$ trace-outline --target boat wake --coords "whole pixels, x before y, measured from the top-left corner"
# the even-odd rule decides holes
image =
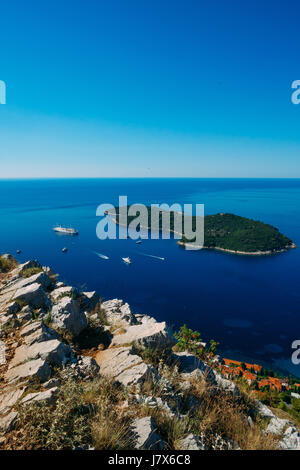
[[[158,256],[145,253],[139,252],[138,253],[138,254],[148,257],[154,258],[157,259],[164,261],[166,259],[163,257]]]
[[[103,254],[96,252],[92,252],[95,254],[99,257],[103,259],[108,260],[109,258],[109,257]]]

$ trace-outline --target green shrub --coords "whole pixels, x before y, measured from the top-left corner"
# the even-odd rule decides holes
[[[42,268],[37,267],[34,267],[25,269],[21,272],[21,276],[24,278],[28,278],[40,272],[42,272]]]
[[[187,351],[193,354],[197,357],[201,357],[203,352],[203,345],[199,344],[202,342],[201,335],[199,332],[193,330],[188,328],[186,324],[185,324],[180,328],[179,332],[175,333],[174,335],[177,340],[176,349],[179,351]]]

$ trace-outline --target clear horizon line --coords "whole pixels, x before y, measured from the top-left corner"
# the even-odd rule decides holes
[[[216,177],[218,176],[82,176],[67,176],[63,177],[49,176],[39,176],[35,177],[0,177],[0,181],[31,180],[70,180],[74,179],[78,180],[82,180],[113,179],[175,179],[271,179],[278,179],[282,180],[286,179],[295,180],[300,179],[300,176],[295,177],[293,176],[282,176],[284,177],[276,176],[259,176],[255,177],[249,176],[236,176],[232,177],[224,176]]]

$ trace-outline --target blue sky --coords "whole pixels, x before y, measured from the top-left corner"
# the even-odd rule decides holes
[[[7,105],[0,105],[0,177],[53,177],[138,176],[145,177],[168,176],[229,177],[300,177],[300,105],[291,104],[291,83],[300,78],[299,44],[300,36],[300,7],[298,1],[221,0],[217,1],[185,0],[112,0],[12,1],[1,4],[0,35],[0,79],[7,83]]]

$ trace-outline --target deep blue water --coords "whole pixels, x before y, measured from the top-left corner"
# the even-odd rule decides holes
[[[238,256],[211,251],[186,251],[176,245],[175,240],[146,240],[139,246],[132,239],[100,241],[96,236],[96,207],[102,203],[118,204],[118,195],[128,195],[128,203],[205,203],[205,213],[230,212],[273,224],[300,246],[300,180],[289,179],[112,179],[76,180],[64,180],[0,181],[0,252],[14,253],[21,248],[20,261],[36,258],[59,273],[63,281],[90,290],[97,290],[104,299],[118,297],[128,301],[135,312],[147,313],[167,322],[177,328],[185,322],[202,333],[204,339],[213,338],[221,342],[221,351],[235,359],[252,360],[269,365],[274,361],[279,365],[283,359],[285,366],[300,376],[300,366],[291,366],[292,341],[300,338],[299,319],[300,292],[299,287],[300,248],[282,254],[263,257]],[[58,236],[51,229],[57,223],[73,226],[79,230],[79,237]],[[134,263],[127,267],[120,259],[129,255]],[[165,262],[143,254],[148,254],[166,257]],[[109,260],[100,259],[95,252],[109,256]],[[68,253],[62,254],[61,248],[68,246]]]

